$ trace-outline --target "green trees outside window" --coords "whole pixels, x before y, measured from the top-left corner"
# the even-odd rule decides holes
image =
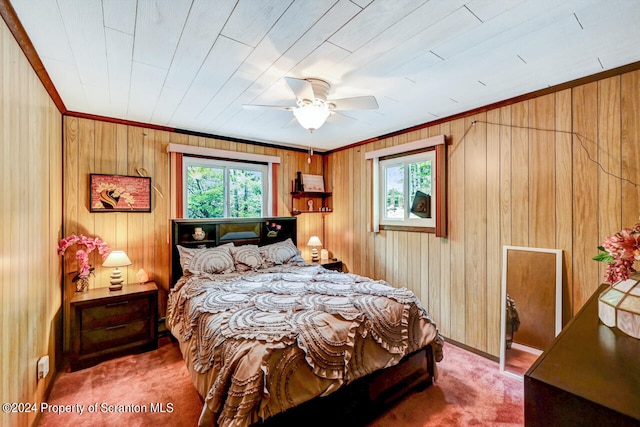
[[[184,162],[184,178],[185,192],[184,214],[185,218],[263,217],[265,212],[265,200],[267,184],[266,179],[266,165],[246,163],[230,162],[216,160],[195,158],[187,158]]]
[[[429,227],[434,225],[435,221],[430,214],[423,216],[416,215],[411,210],[418,195],[423,199],[428,196],[429,207],[428,212],[435,212],[434,184],[435,180],[435,150],[430,150],[425,152],[404,156],[398,156],[380,160],[379,165],[380,169],[379,174],[381,178],[379,213],[382,225],[391,225]],[[417,199],[419,204],[421,199]]]

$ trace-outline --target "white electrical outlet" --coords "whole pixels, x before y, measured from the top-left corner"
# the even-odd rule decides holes
[[[38,379],[42,379],[46,377],[49,371],[49,356],[45,355],[38,360],[37,367],[37,371]]]

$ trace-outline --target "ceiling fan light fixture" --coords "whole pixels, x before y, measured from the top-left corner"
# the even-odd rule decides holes
[[[323,101],[317,100],[313,103],[311,103],[298,107],[293,110],[294,115],[302,127],[312,132],[323,125],[330,114],[328,106]]]

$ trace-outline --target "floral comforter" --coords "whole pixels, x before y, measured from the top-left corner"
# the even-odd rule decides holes
[[[397,364],[403,357],[431,343],[438,362],[441,358],[442,340],[434,323],[411,291],[391,287],[387,283],[352,274],[330,271],[318,266],[277,266],[255,272],[193,275],[181,278],[170,293],[167,324],[179,343],[196,388],[206,400],[199,425],[247,426],[318,396],[329,394],[344,384],[377,370]]]

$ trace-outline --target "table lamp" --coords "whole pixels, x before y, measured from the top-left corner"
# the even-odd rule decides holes
[[[113,291],[122,289],[123,277],[122,279],[121,272],[118,267],[121,267],[131,265],[132,263],[124,251],[120,250],[115,250],[110,252],[108,256],[102,265],[104,267],[115,267],[110,277],[111,278],[110,283],[109,289]]]
[[[319,261],[318,251],[317,248],[318,246],[322,246],[322,244],[318,236],[311,236],[307,244],[307,245],[312,247],[312,261],[316,262]]]

